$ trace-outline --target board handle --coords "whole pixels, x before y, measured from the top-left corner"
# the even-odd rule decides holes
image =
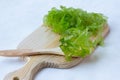
[[[25,65],[25,66],[20,69],[10,73],[3,79],[5,80],[34,80],[35,74],[40,70],[47,66],[47,64],[43,61],[39,59],[32,58],[32,60],[28,60],[28,61]]]

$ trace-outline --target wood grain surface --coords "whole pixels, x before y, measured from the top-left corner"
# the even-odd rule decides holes
[[[79,64],[83,59],[83,58],[73,58],[72,61],[66,61],[64,56],[56,55],[51,55],[53,54],[49,55],[43,55],[45,54],[37,56],[31,56],[25,57],[23,58],[27,60],[27,63],[21,68],[20,69],[10,73],[3,79],[6,80],[34,80],[34,78],[38,71],[39,71],[44,68],[48,67],[55,68],[70,68],[74,66]],[[59,45],[59,36],[51,32],[47,29],[43,27],[40,27],[30,35],[24,40],[22,41],[18,47],[18,49],[35,49],[33,50],[37,49],[42,48],[40,49],[45,48],[51,48],[58,47]],[[107,24],[104,26],[103,37],[106,37],[109,32],[109,28]],[[47,34],[43,34],[45,33],[47,32]],[[87,57],[85,58],[84,59],[88,58]]]

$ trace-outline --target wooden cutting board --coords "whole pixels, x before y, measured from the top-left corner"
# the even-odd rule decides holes
[[[49,54],[47,55],[41,54],[43,55],[36,56],[32,56],[24,57],[27,61],[27,63],[21,68],[20,69],[10,73],[3,79],[6,80],[34,80],[34,78],[38,71],[42,70],[41,69],[49,67],[54,68],[70,68],[80,63],[83,59],[83,58],[73,58],[72,61],[66,61],[64,56],[56,55]],[[59,45],[59,38],[58,34],[56,38],[56,34],[55,34],[43,26],[40,27],[25,39],[18,45],[17,49],[33,49],[35,50],[45,48],[51,48],[58,47]],[[106,24],[103,32],[103,37],[104,37],[108,34],[109,30],[108,24],[107,26]],[[47,33],[47,34],[45,33],[46,31]],[[88,58],[87,57],[85,58],[84,59]]]

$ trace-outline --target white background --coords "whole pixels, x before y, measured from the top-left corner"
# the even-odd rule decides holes
[[[88,60],[83,62],[77,66],[70,69],[45,69],[43,70],[37,75],[35,80],[120,80],[120,31],[120,0],[0,0],[0,50],[11,49],[15,49],[19,42],[23,40],[24,38],[41,25],[42,25],[42,21],[43,17],[47,12],[49,10],[53,7],[58,7],[62,5],[69,7],[81,8],[85,10],[94,12],[98,12],[102,13],[108,17],[108,21],[111,31],[109,35],[105,40],[105,45],[106,46],[97,48],[97,49],[94,53]],[[17,58],[0,57],[0,80],[3,80],[6,74],[17,69],[21,67],[25,64],[25,62],[20,60]]]

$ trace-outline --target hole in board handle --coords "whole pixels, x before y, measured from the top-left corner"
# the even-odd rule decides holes
[[[20,80],[18,77],[14,77],[13,80]]]

